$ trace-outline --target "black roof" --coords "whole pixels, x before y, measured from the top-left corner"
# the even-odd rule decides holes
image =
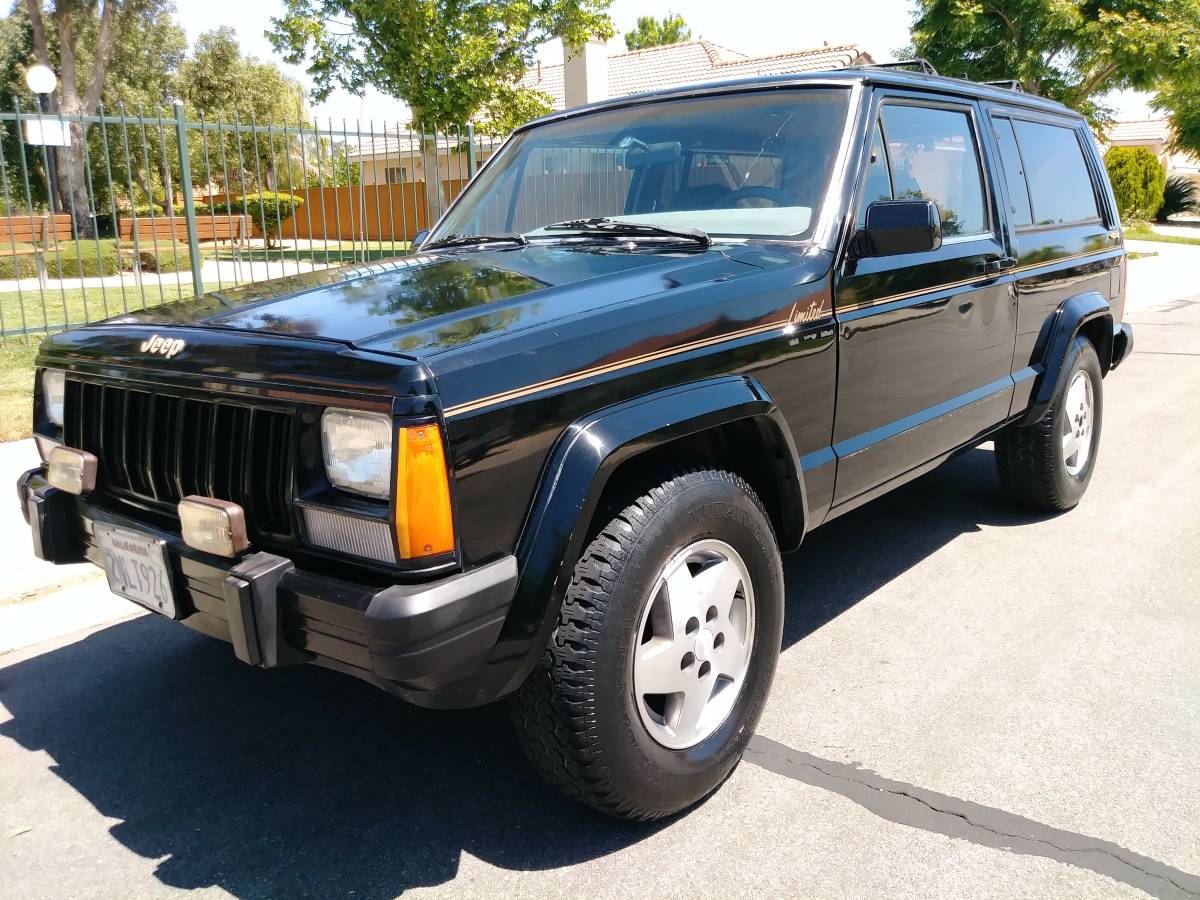
[[[919,90],[930,90],[1037,110],[1082,119],[1079,113],[1058,102],[1006,88],[955,78],[893,68],[878,68],[869,65],[849,67],[835,70],[708,81],[615,97],[553,113],[525,124],[518,131],[534,125],[597,111],[662,100],[731,92],[817,84],[858,83],[883,85]]]

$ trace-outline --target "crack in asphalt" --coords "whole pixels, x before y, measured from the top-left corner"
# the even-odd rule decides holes
[[[743,759],[768,771],[842,795],[886,820],[1016,854],[1041,856],[1106,876],[1164,900],[1193,900],[1200,897],[1200,878],[1107,841],[1051,827],[1008,812],[887,779],[870,770],[822,759],[759,735],[753,735]]]

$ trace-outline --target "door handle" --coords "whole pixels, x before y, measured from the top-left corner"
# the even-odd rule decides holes
[[[997,274],[1011,269],[1015,267],[1017,262],[1016,258],[1011,256],[1001,256],[988,258],[978,264],[978,270],[983,274]]]

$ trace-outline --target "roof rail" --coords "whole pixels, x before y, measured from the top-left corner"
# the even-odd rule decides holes
[[[998,80],[983,82],[987,85],[1023,93],[1027,93],[1022,83],[1015,79],[1003,79]]]
[[[878,63],[868,63],[863,68],[895,69],[906,68],[915,68],[924,74],[937,76],[938,72],[932,64],[923,58],[917,58],[910,60],[906,60]]]

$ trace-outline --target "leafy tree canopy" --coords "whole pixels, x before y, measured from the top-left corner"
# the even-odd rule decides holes
[[[1172,150],[1190,153],[1200,158],[1200,78],[1177,77],[1163,85],[1153,102],[1153,106],[1161,112],[1167,113],[1173,133]]]
[[[691,30],[681,15],[670,12],[659,21],[651,16],[642,16],[638,18],[634,30],[626,33],[624,37],[627,49],[631,51],[687,41],[691,38]]]
[[[302,85],[287,76],[273,63],[260,61],[253,56],[243,56],[233,27],[223,26],[198,36],[191,55],[180,64],[176,81],[178,95],[189,109],[212,118],[220,117],[227,121],[294,124],[308,116]]]
[[[389,0],[285,0],[285,15],[272,20],[273,30],[267,37],[289,63],[307,62],[317,100],[325,99],[337,86],[358,94],[368,85],[407,102],[420,128],[456,127],[483,113],[494,119],[509,115],[521,92],[516,86],[541,45],[558,36],[569,46],[580,46],[593,36],[607,38],[614,32],[607,11],[612,0]]]
[[[943,74],[981,80],[1017,79],[1028,92],[1058,100],[1086,114],[1095,124],[1103,125],[1111,116],[1098,97],[1113,89],[1154,90],[1164,78],[1200,69],[1200,0],[916,0],[911,45],[901,53],[927,59]]]

